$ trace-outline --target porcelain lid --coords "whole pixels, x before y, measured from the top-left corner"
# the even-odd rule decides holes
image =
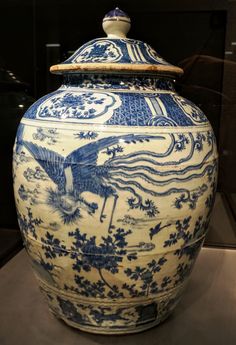
[[[105,15],[102,25],[107,37],[98,38],[90,41],[82,46],[70,57],[62,63],[51,67],[50,71],[57,74],[76,73],[116,73],[120,74],[124,73],[133,74],[139,73],[144,74],[152,74],[170,76],[182,75],[183,71],[181,68],[174,66],[167,62],[149,45],[141,41],[125,38],[129,30],[131,22],[129,16],[118,8],[117,8]]]

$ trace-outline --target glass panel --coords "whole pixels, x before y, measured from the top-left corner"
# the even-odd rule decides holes
[[[34,100],[33,96],[34,92],[34,80],[35,76],[34,69],[34,19],[32,1],[0,1],[0,24],[1,40],[0,63],[0,105],[1,123],[0,146],[1,167],[0,172],[0,227],[15,228],[17,224],[12,185],[12,150],[17,126],[24,112]]]

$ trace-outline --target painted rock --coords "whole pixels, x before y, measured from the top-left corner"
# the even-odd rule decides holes
[[[69,325],[89,332],[111,334],[138,332],[158,324],[171,313],[180,299],[207,231],[216,189],[217,167],[217,152],[214,134],[206,117],[198,107],[175,92],[174,79],[183,72],[180,68],[172,66],[159,56],[148,44],[126,37],[130,24],[130,18],[118,8],[104,16],[103,25],[107,37],[95,39],[82,46],[64,63],[51,67],[51,72],[64,75],[63,84],[58,90],[43,97],[31,106],[25,114],[18,129],[14,151],[14,189],[19,222],[25,245],[42,292],[46,297],[51,311]]]

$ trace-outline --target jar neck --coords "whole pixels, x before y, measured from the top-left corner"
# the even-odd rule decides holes
[[[108,75],[71,74],[67,74],[63,76],[63,81],[62,88],[68,88],[73,87],[93,89],[100,89],[109,90],[107,89],[117,90],[144,91],[155,91],[160,90],[175,91],[174,86],[174,81],[166,78],[145,76],[132,76],[124,75],[126,76]]]

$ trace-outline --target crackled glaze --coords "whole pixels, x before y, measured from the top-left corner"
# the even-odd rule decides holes
[[[205,237],[214,201],[217,173],[217,152],[214,134],[208,120],[199,108],[176,93],[171,78],[165,79],[158,75],[143,76],[103,74],[82,74],[66,72],[63,84],[59,89],[37,101],[25,114],[18,129],[14,151],[14,188],[20,228],[38,281],[52,312],[71,326],[90,332],[109,334],[138,332],[161,322],[173,311],[181,296]],[[145,56],[147,51],[154,63],[158,63],[157,54],[139,44],[142,54],[134,53],[136,41],[109,37],[92,41],[81,48],[69,59],[69,64],[78,61],[87,63],[90,55],[100,64],[112,52],[113,62],[122,60],[128,50],[121,45],[129,43],[133,50],[133,56]],[[124,17],[117,9],[106,16],[106,22],[115,16]],[[120,49],[107,48],[110,41]]]

